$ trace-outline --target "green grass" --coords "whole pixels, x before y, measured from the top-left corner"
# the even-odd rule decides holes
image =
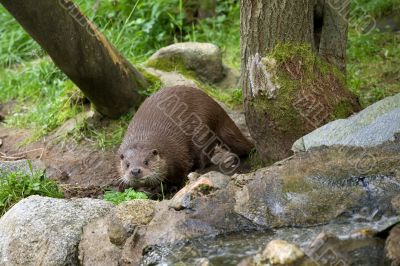
[[[0,87],[0,103],[14,100],[15,104],[12,115],[7,117],[6,122],[8,126],[18,128],[30,128],[34,133],[31,140],[35,140],[47,134],[59,126],[65,121],[83,110],[83,107],[75,103],[75,98],[81,93],[67,77],[47,58],[43,58],[29,62],[14,68],[7,68],[1,72]]]
[[[347,82],[350,89],[358,96],[363,107],[365,107],[377,101],[400,92],[400,34],[373,32],[367,35],[358,34],[354,31],[350,31],[349,35],[348,58],[348,66],[347,64],[348,75]]]
[[[56,198],[63,198],[63,194],[60,190],[55,182],[47,179],[39,172],[33,172],[30,174],[21,173],[17,172],[7,173],[0,173],[0,217],[10,208],[19,201],[24,198],[28,197],[32,195],[38,195]]]
[[[368,14],[376,18],[379,17],[386,15],[395,14],[399,14],[400,10],[400,0],[355,0],[351,2],[352,4],[352,12],[354,16],[361,16],[364,14]]]
[[[39,56],[43,56],[43,52],[38,44],[30,37],[7,11],[0,5],[0,67],[8,67],[15,64],[19,64],[26,60],[30,60]]]
[[[104,200],[111,202],[116,205],[117,205],[123,202],[136,199],[148,199],[148,197],[145,193],[141,192],[137,192],[131,188],[128,189],[127,188],[124,192],[106,191],[104,195]]]
[[[132,114],[128,114],[121,117],[120,119],[111,121],[107,120],[104,124],[98,124],[95,122],[88,120],[79,125],[71,132],[70,136],[79,142],[84,139],[90,141],[95,149],[102,150],[106,150],[114,148],[121,144],[124,135],[130,121],[132,117]]]

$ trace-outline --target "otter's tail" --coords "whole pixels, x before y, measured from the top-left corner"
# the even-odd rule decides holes
[[[218,137],[222,140],[223,144],[227,145],[231,150],[231,151],[240,157],[248,155],[254,146],[242,133],[233,121],[228,117],[220,124],[217,133]]]

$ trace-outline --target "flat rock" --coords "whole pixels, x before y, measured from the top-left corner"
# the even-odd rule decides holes
[[[18,172],[29,175],[33,173],[32,172],[44,172],[45,168],[45,167],[44,163],[39,160],[37,160],[30,162],[28,160],[22,159],[24,160],[10,161],[0,161],[0,173],[6,174],[7,173],[14,172]],[[32,171],[31,171],[30,164],[32,167]]]
[[[183,75],[175,71],[170,72],[164,71],[148,67],[150,68],[145,68],[147,72],[159,78],[161,82],[161,88],[167,87],[178,86],[184,86],[197,87],[196,83],[192,80],[187,78]]]
[[[331,146],[336,145],[356,147],[370,147],[377,146],[389,141],[394,141],[396,137],[400,132],[400,93],[394,96],[386,98],[368,107],[352,117],[345,119],[336,120],[323,126],[304,136],[295,142],[292,147],[293,152],[307,151],[312,148],[323,146]]]
[[[9,210],[5,215],[0,218],[0,265],[9,266],[22,265],[27,266],[32,265],[79,265],[78,260],[78,245],[80,240],[83,227],[94,220],[107,214],[114,206],[106,201],[85,198],[68,200],[48,198],[39,196],[32,196],[22,200]]]

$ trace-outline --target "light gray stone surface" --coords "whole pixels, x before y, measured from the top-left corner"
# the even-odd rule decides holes
[[[386,98],[368,107],[350,118],[337,120],[327,124],[317,129],[296,141],[293,145],[292,150],[296,152],[306,151],[313,147],[340,145],[344,146],[365,147],[372,147],[377,146],[386,142],[395,140],[396,134],[400,134],[400,94]]]
[[[25,265],[23,266],[38,265],[46,266],[51,265],[79,265],[78,260],[78,247],[82,232],[83,227],[97,218],[106,215],[113,208],[112,204],[99,200],[86,198],[69,200],[48,198],[39,196],[32,196],[22,200],[9,210],[5,215],[0,218],[0,265],[5,266]]]
[[[33,172],[38,172],[36,171],[44,172],[45,168],[45,166],[42,161],[37,160],[33,162],[31,162],[32,170],[31,172],[31,169],[28,160],[24,159],[20,160],[14,161],[0,161],[0,177],[1,179],[2,174],[6,174],[12,172],[19,172],[30,175]]]

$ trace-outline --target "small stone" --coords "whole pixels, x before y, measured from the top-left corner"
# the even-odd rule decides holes
[[[263,259],[268,261],[272,265],[286,265],[291,264],[305,257],[305,255],[301,249],[295,245],[283,240],[274,240],[269,242],[262,254]]]
[[[230,177],[222,174],[222,173],[212,171],[201,176],[195,181],[190,183],[183,188],[179,191],[175,195],[171,200],[169,204],[170,207],[176,210],[180,210],[190,208],[193,199],[199,196],[203,196],[208,194],[212,191],[218,189],[222,189],[226,187],[229,182]]]
[[[207,266],[211,265],[209,259],[205,258],[197,258],[196,260],[195,258],[193,265],[196,266]]]
[[[190,174],[189,172],[188,178],[190,182],[194,182],[201,176],[200,174],[195,172],[191,172]]]
[[[111,243],[118,246],[122,246],[125,242],[129,235],[127,231],[122,224],[118,219],[110,219],[108,228],[107,229],[108,236]]]
[[[149,200],[145,200],[137,199],[138,200],[133,200],[122,203],[117,206],[113,215],[120,220],[122,224],[125,228],[130,227],[130,225],[145,225],[149,223],[154,216],[156,201]]]

